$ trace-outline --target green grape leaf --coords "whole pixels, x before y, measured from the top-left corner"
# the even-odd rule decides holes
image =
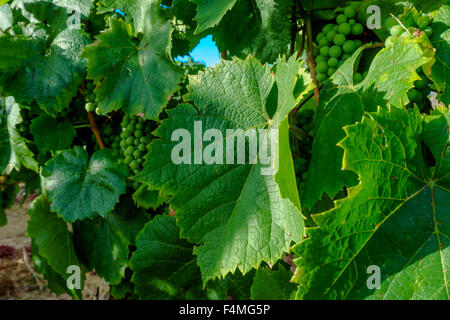
[[[431,37],[431,42],[436,50],[435,57],[435,62],[432,67],[431,78],[439,91],[443,93],[442,101],[448,106],[450,103],[450,94],[447,86],[450,84],[450,69],[449,65],[450,57],[450,28],[449,24],[450,18],[450,5],[443,5],[437,12],[433,14],[433,18],[431,26],[433,30],[433,33]]]
[[[132,114],[143,113],[146,119],[158,120],[159,114],[168,102],[168,97],[176,90],[182,74],[178,66],[174,64],[170,56],[171,23],[162,23],[157,20],[153,20],[139,45],[136,45],[132,37],[130,25],[115,19],[110,29],[98,36],[98,40],[91,45],[86,47],[83,56],[89,60],[87,68],[89,78],[99,83],[95,90],[98,106],[103,114],[122,108],[126,112]]]
[[[70,222],[86,218],[93,218],[98,214],[104,217],[112,210],[118,201],[121,194],[125,192],[125,180],[128,174],[126,166],[117,162],[109,150],[105,149],[95,152],[89,161],[87,152],[80,147],[75,147],[74,149],[57,152],[53,158],[46,162],[42,169],[41,174],[43,181],[43,186],[46,194],[52,202],[51,209],[59,214],[65,221]]]
[[[135,285],[136,292],[140,299],[168,299],[183,296],[183,291],[188,290],[197,284],[201,284],[200,272],[196,264],[196,257],[192,254],[193,246],[186,241],[179,238],[180,232],[176,224],[175,218],[164,215],[159,215],[149,222],[138,236],[136,245],[137,249],[133,254],[130,262],[130,266],[133,271],[132,281]]]
[[[69,231],[66,223],[53,212],[51,212],[49,204],[47,200],[44,196],[40,196],[33,201],[28,211],[30,218],[28,223],[27,234],[32,240],[35,245],[38,249],[38,254],[44,258],[49,267],[66,281],[71,274],[67,272],[69,266],[78,266],[81,270],[81,287],[83,287],[84,279],[84,267],[78,259],[75,250],[73,243],[73,236]],[[54,276],[53,272],[50,276]]]
[[[324,85],[321,91],[320,103],[316,113],[313,149],[303,203],[306,207],[311,208],[319,201],[324,193],[332,198],[345,186],[351,186],[356,183],[355,174],[341,169],[343,150],[336,145],[346,135],[342,128],[361,120],[364,111],[375,111],[378,105],[384,106],[386,103],[402,109],[408,102],[407,91],[414,86],[413,81],[420,79],[415,70],[432,59],[423,57],[422,49],[415,41],[399,37],[394,40],[394,47],[382,49],[375,57],[364,81],[358,84],[353,84],[353,75],[356,70],[358,61],[362,52],[363,48],[358,49],[337,71]]]
[[[36,145],[40,152],[53,151],[68,149],[71,145],[76,133],[74,128],[71,122],[67,120],[63,122],[59,122],[55,119],[43,113],[36,118],[32,120],[30,127],[30,131],[32,134]]]
[[[18,102],[26,103],[37,102],[41,108],[46,110],[50,114],[55,114],[67,107],[75,95],[85,73],[85,60],[80,58],[82,48],[90,41],[87,34],[84,31],[76,29],[64,29],[53,41],[48,50],[48,54],[37,55],[39,44],[35,40],[25,41],[17,41],[20,39],[6,39],[4,44],[0,39],[0,52],[7,51],[11,42],[17,42],[16,50],[24,49],[24,46],[34,49],[27,54],[21,53],[17,57],[13,57],[5,62],[12,61],[13,65],[22,63],[21,68],[14,73],[9,72],[0,78],[0,82],[3,87],[5,92],[15,97]],[[13,55],[14,51],[7,54],[8,55]]]
[[[217,27],[213,29],[213,35],[220,52],[227,51],[232,55],[245,58],[248,54],[252,54],[262,62],[267,62],[272,63],[277,60],[278,55],[287,53],[290,41],[290,23],[288,19],[290,7],[284,1],[276,0],[256,0],[256,6],[249,1],[239,0],[232,10],[227,13]]]
[[[111,223],[109,217],[115,213],[110,213],[105,219],[98,217],[92,220],[88,219],[74,223],[74,240],[80,260],[88,267],[94,270],[110,284],[116,284],[120,283],[125,274],[125,270],[128,261],[130,240],[115,223]]]
[[[0,227],[5,226],[7,223],[7,219],[6,214],[4,208],[0,207]]]
[[[0,71],[4,72],[8,72],[15,71],[21,67],[25,64],[35,59],[41,55],[44,49],[44,43],[39,39],[31,39],[23,37],[14,37],[7,35],[0,37]]]
[[[27,140],[21,136],[16,129],[16,126],[22,122],[19,105],[15,102],[13,97],[4,98],[0,97],[0,106],[3,110],[0,109],[0,170],[1,174],[9,174],[14,169],[19,170],[21,166],[38,172],[39,166],[35,159],[33,154],[27,146]]]
[[[200,245],[195,249],[204,284],[211,279],[226,277],[229,272],[234,273],[237,268],[244,274],[264,261],[274,263],[289,249],[291,242],[300,242],[303,234],[303,224],[289,143],[288,113],[293,109],[309,85],[300,63],[293,57],[286,62],[283,57],[277,61],[275,72],[262,65],[253,57],[249,56],[246,60],[223,61],[213,69],[209,69],[190,79],[190,98],[198,109],[186,104],[167,111],[169,116],[153,134],[162,138],[152,141],[143,170],[135,179],[155,190],[163,190],[165,194],[172,196],[170,202],[175,211],[182,237]],[[209,148],[217,148],[217,154],[225,155],[223,147],[227,142],[234,151],[229,157],[227,165],[224,158],[210,164],[197,158],[207,152],[208,146],[198,143],[192,151],[183,151],[189,159],[178,165],[173,162],[178,160],[179,154],[172,155],[178,143],[171,138],[176,129],[181,129],[185,135],[199,137],[198,129],[201,124],[202,133],[209,129],[216,129],[215,141],[209,144]],[[257,155],[249,160],[246,152],[244,161],[236,164],[236,151],[244,157],[243,150],[237,150],[235,136],[259,132],[266,141],[272,141],[276,150],[268,166],[262,163]],[[297,77],[303,89],[299,98],[293,95]],[[272,89],[277,89],[275,99],[268,99]],[[278,138],[274,137],[269,129],[278,129]],[[269,118],[268,110],[276,109]],[[192,163],[193,152],[197,162]],[[227,129],[242,131],[227,132]],[[276,163],[280,165],[273,170]]]
[[[132,196],[133,199],[138,207],[141,207],[147,209],[156,209],[163,204],[167,200],[163,193],[159,190],[151,190],[148,186],[143,184],[137,190]]]
[[[233,8],[237,0],[190,0],[198,5],[196,19],[198,22],[196,33],[200,33],[218,24],[226,13]]]
[[[292,276],[291,272],[281,265],[278,265],[272,269],[265,267],[263,267],[257,270],[251,288],[251,298],[254,300],[289,300],[294,298],[297,287],[295,283],[290,283]]]
[[[296,297],[303,299],[450,299],[449,289],[450,251],[450,202],[449,185],[439,177],[433,178],[428,175],[422,154],[423,121],[417,108],[410,111],[393,107],[388,110],[380,107],[377,112],[365,114],[361,122],[345,127],[346,137],[339,144],[344,150],[343,168],[358,173],[360,182],[357,186],[348,189],[348,197],[335,202],[335,209],[312,216],[318,227],[306,229],[310,238],[294,248],[295,262],[298,266],[294,279],[300,286]],[[371,276],[378,271],[379,287]],[[442,161],[443,154],[439,154],[438,161]]]

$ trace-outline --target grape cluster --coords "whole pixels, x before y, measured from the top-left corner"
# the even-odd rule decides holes
[[[308,169],[311,158],[312,150],[312,139],[304,139],[299,146],[299,150],[297,150],[297,156],[294,160],[294,167],[297,179],[297,186],[299,187],[300,193],[302,193],[308,174]],[[312,138],[314,137],[314,110],[306,109],[297,113],[296,122],[297,127],[304,131]]]
[[[148,151],[148,146],[152,139],[152,137],[149,133],[153,129],[150,121],[145,121],[143,117],[124,115],[121,125],[122,131],[120,134],[119,148],[123,157],[122,161],[127,164],[133,173],[136,174],[141,170],[144,161],[144,157]],[[134,182],[132,188],[137,189],[140,185]]]
[[[416,17],[415,19],[411,16],[405,16],[400,19],[401,23],[402,21],[403,27],[396,18],[392,17],[388,18],[385,22],[385,26],[389,31],[391,36],[386,39],[385,43],[387,48],[388,47],[392,46],[393,37],[404,37],[411,38],[415,32],[421,31],[429,37],[433,34],[433,29],[429,26],[431,22],[430,17],[422,13],[421,15]],[[413,27],[415,29],[409,29]]]
[[[99,114],[99,110],[96,106],[95,100],[96,96],[93,90],[95,89],[94,84],[92,81],[88,81],[87,83],[86,81],[86,93],[85,91],[86,99],[85,110],[88,112],[94,112],[98,114]]]
[[[414,82],[414,88],[410,89],[407,93],[410,103],[406,106],[412,108],[415,103],[422,112],[426,104],[426,100],[428,96],[431,92],[431,81],[426,77],[424,73],[420,70],[418,72],[421,79]]]
[[[344,12],[336,17],[336,24],[330,23],[324,26],[320,33],[317,35],[316,40],[318,44],[320,54],[316,58],[316,76],[319,83],[323,82],[329,77],[362,45],[362,41],[356,38],[362,34],[364,30],[363,25],[357,22],[354,17],[356,16],[356,5],[353,3],[344,8]]]

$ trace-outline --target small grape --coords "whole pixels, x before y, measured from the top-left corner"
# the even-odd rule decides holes
[[[125,151],[126,154],[128,155],[132,155],[134,151],[134,147],[132,146],[128,146]]]
[[[339,62],[339,60],[334,57],[333,57],[329,59],[328,62],[328,66],[332,68],[334,68],[338,66]]]
[[[327,46],[323,46],[325,47],[320,48],[320,54],[325,57],[328,57],[329,55],[329,49],[331,49]]]
[[[326,38],[328,39],[326,40],[333,41],[334,38],[337,33],[335,33],[337,32],[333,30],[328,32]]]
[[[356,72],[354,75],[354,82],[355,84],[359,83],[363,81],[363,76],[359,73]]]
[[[343,14],[339,14],[336,19],[337,24],[342,24],[347,22],[347,16]]]
[[[135,150],[133,153],[133,157],[136,159],[140,158],[141,156],[142,158],[142,152],[138,150]]]
[[[134,123],[129,123],[126,128],[126,131],[130,133],[131,133],[135,130],[135,126]]]
[[[319,41],[319,46],[321,47],[325,47],[330,45],[330,41],[325,37],[323,38]]]
[[[327,72],[327,75],[330,76],[331,76],[335,73],[336,69],[337,68],[329,68]]]
[[[394,25],[390,30],[390,34],[393,36],[400,36],[403,32],[404,30],[402,26],[398,25]]]
[[[364,29],[363,25],[359,23],[356,23],[356,24],[352,26],[352,34],[356,36],[361,35],[363,33]]]
[[[139,140],[141,144],[142,143],[146,144],[148,142],[147,139],[148,139],[145,135],[143,138],[142,136]]]
[[[332,24],[328,24],[324,26],[322,30],[322,32],[326,34],[327,33],[332,30],[334,25]]]
[[[136,160],[139,164],[143,164],[144,163],[144,159],[142,158],[140,158]]]
[[[352,31],[352,27],[351,25],[347,23],[344,23],[339,26],[339,33],[346,36],[349,35]]]
[[[134,134],[135,137],[138,138],[142,137],[143,135],[143,134],[142,130],[136,130]]]
[[[341,58],[343,61],[344,61],[351,57],[352,56],[346,53],[344,53]]]
[[[104,131],[104,134],[110,136],[113,134],[113,129],[110,127],[106,127]]]
[[[356,40],[354,40],[356,47],[357,48],[362,46],[362,41],[358,39]]]
[[[321,55],[320,55],[316,57],[316,62],[325,61],[327,61],[327,58]]]
[[[409,31],[405,31],[399,36],[402,37],[412,39],[413,37]]]
[[[94,112],[96,107],[95,108],[95,103],[91,102],[88,102],[87,104],[86,102],[85,109],[88,113],[89,112]]]
[[[136,161],[134,160],[130,162],[129,165],[132,170],[138,170],[140,168],[140,164]]]
[[[324,73],[328,70],[328,66],[327,62],[323,61],[321,61],[317,63],[316,69],[318,73]]]
[[[334,41],[335,45],[341,46],[345,43],[346,39],[345,35],[341,34],[337,34],[334,38]]]
[[[327,79],[327,75],[323,73],[317,73],[316,76],[318,82],[322,82],[326,80]]]
[[[339,25],[334,25],[333,30],[334,32],[338,33],[339,27]]]
[[[329,51],[330,56],[333,57],[338,58],[342,54],[342,50],[341,47],[337,46],[332,46]]]
[[[391,37],[390,35],[385,41],[385,47],[388,48],[392,48],[394,44],[393,39],[392,35]]]
[[[394,18],[393,17],[389,17],[388,20],[387,18],[384,24],[387,30],[390,30],[393,26],[398,25],[398,21]]]
[[[146,145],[144,143],[140,143],[142,144],[139,144],[138,149],[139,151],[144,152],[146,149]]]
[[[353,40],[349,40],[345,42],[343,46],[343,50],[344,52],[349,54],[352,53],[356,50],[356,45]]]
[[[321,39],[325,38],[326,36],[326,34],[321,32],[321,33],[318,34],[316,38],[316,41],[319,43]]]
[[[136,125],[136,129],[138,130],[142,130],[144,126],[142,122],[138,122]]]
[[[414,89],[409,90],[407,94],[410,101],[414,102],[418,102],[423,100],[423,94],[419,91],[413,88]]]
[[[425,89],[428,85],[428,81],[424,79],[420,79],[422,80],[418,80],[414,81],[414,85],[416,88],[421,90]]]
[[[345,16],[349,18],[353,18],[356,14],[356,11],[354,7],[348,6],[344,9],[344,12]]]
[[[133,159],[131,155],[126,155],[125,160],[124,158],[124,163],[128,165],[133,161]]]
[[[350,19],[348,22],[349,25],[352,26],[356,24],[356,20],[354,19]]]
[[[95,112],[97,115],[102,115],[99,107],[96,107]]]

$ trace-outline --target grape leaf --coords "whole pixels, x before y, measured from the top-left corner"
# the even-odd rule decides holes
[[[129,251],[128,247],[131,243],[125,234],[114,224],[110,223],[108,218],[115,213],[110,213],[105,219],[98,217],[93,220],[88,219],[76,222],[74,226],[74,239],[76,248],[81,261],[88,267],[94,270],[110,284],[118,284],[124,276],[128,260]]]
[[[289,300],[294,298],[297,287],[295,283],[289,283],[292,277],[292,273],[281,265],[277,265],[274,269],[263,267],[257,270],[251,288],[251,298],[254,300]]]
[[[34,156],[27,146],[27,140],[19,135],[15,127],[22,122],[19,105],[15,102],[13,97],[4,98],[0,97],[0,106],[3,110],[0,109],[0,170],[1,174],[9,174],[14,169],[20,170],[21,165],[25,167],[38,172],[39,168],[38,163],[34,160]]]
[[[297,75],[303,87],[302,94],[306,91],[311,79],[305,81],[300,62],[293,57],[287,62],[282,58],[277,61],[275,74],[266,66],[262,66],[254,57],[250,56],[245,60],[222,61],[218,66],[190,79],[190,97],[197,107],[198,111],[190,105],[180,105],[176,108],[168,111],[169,116],[153,134],[162,138],[152,143],[142,172],[135,178],[139,182],[148,184],[151,189],[163,190],[165,194],[173,196],[170,202],[175,211],[182,237],[201,245],[195,248],[204,284],[210,279],[224,277],[238,268],[244,274],[264,261],[272,263],[281,258],[283,252],[288,250],[292,241],[300,242],[303,232],[303,225],[289,144],[287,116],[301,97],[293,97]],[[251,132],[252,128],[266,129],[279,128],[278,153],[274,153],[275,161],[279,160],[279,171],[274,175],[261,175],[267,167],[258,160],[255,164],[173,164],[172,149],[178,144],[170,138],[176,129],[185,128],[191,135],[196,121],[202,125],[203,130],[218,129],[226,142],[235,144],[234,134],[227,133],[226,129],[241,129],[242,133]],[[270,102],[275,104],[275,113],[270,118],[267,110],[274,107],[269,104],[269,95],[275,87],[278,94]],[[198,154],[208,147],[195,145],[193,152]],[[219,149],[223,140],[216,137]],[[262,136],[271,139],[266,134]]]
[[[0,207],[0,227],[5,226],[7,223],[7,219],[6,214],[4,210],[4,208]]]
[[[81,275],[81,285],[83,288],[84,278],[84,267],[78,259],[74,248],[72,235],[69,231],[65,222],[60,218],[55,213],[51,212],[49,204],[47,200],[44,196],[40,196],[33,201],[28,212],[30,219],[28,223],[27,234],[39,250],[38,254],[43,257],[51,268],[66,281],[71,274],[67,272],[69,266],[78,266],[82,270]]]
[[[170,55],[171,23],[162,23],[154,17],[151,21],[140,44],[136,45],[132,37],[130,25],[118,20],[112,21],[112,27],[97,37],[98,41],[86,47],[83,55],[89,60],[87,68],[89,78],[99,83],[95,90],[96,98],[100,111],[104,114],[121,108],[126,112],[131,114],[144,113],[146,119],[158,120],[159,114],[166,105],[169,97],[176,89],[182,74],[177,65],[173,63]]]
[[[450,5],[443,5],[437,12],[433,14],[433,18],[431,26],[433,30],[433,34],[431,40],[434,48],[436,48],[435,58],[436,60],[432,68],[431,78],[436,85],[437,89],[443,93],[442,101],[448,106],[450,102],[450,94],[448,90],[448,85],[450,82],[450,69],[449,65],[450,57],[450,28],[449,24],[450,18]]]
[[[0,37],[0,71],[4,72],[8,72],[15,71],[31,60],[35,59],[41,55],[43,50],[44,50],[43,43],[40,39],[30,39],[23,37],[14,37],[7,35]]]
[[[347,198],[336,201],[333,210],[312,216],[318,227],[307,229],[309,238],[294,248],[298,268],[294,280],[300,285],[297,297],[303,299],[449,299],[450,241],[450,204],[449,185],[440,177],[432,178],[428,176],[423,164],[422,147],[423,123],[417,108],[409,111],[392,107],[388,110],[380,107],[376,113],[366,113],[361,122],[345,127],[346,137],[338,144],[345,150],[343,164],[344,168],[358,173],[360,182],[357,186],[349,188]],[[380,289],[370,287],[371,268],[380,269]],[[444,132],[446,139],[449,132]],[[441,153],[438,159],[445,155]]]
[[[237,0],[190,0],[198,5],[196,19],[198,22],[196,33],[200,33],[218,24],[223,17],[227,12],[227,11],[232,9],[235,4]]]
[[[140,299],[162,299],[175,298],[183,295],[183,291],[187,290],[197,284],[201,284],[200,272],[196,264],[196,259],[192,252],[193,246],[186,241],[179,239],[180,230],[176,225],[175,218],[164,215],[158,215],[150,222],[146,226],[138,236],[137,241],[137,249],[133,254],[130,262],[130,266],[133,271],[132,281],[136,285],[135,289]]]
[[[375,111],[377,106],[385,105],[385,101],[396,107],[401,108],[408,103],[407,91],[414,86],[413,81],[420,79],[415,70],[429,61],[431,58],[425,58],[421,49],[415,41],[400,37],[395,39],[393,47],[381,50],[375,57],[371,65],[366,78],[359,84],[353,84],[353,75],[357,67],[357,63],[363,48],[358,49],[337,71],[324,85],[321,91],[321,96],[315,119],[315,138],[313,144],[313,151],[303,203],[306,207],[311,208],[322,196],[324,192],[332,198],[345,186],[350,186],[356,183],[354,173],[341,170],[343,150],[335,145],[346,136],[343,127],[360,120],[364,111]]]
[[[59,122],[55,119],[43,113],[36,118],[32,120],[30,127],[30,131],[32,134],[36,145],[40,152],[63,150],[69,148],[76,134],[75,130],[71,122],[67,120],[63,122]]]
[[[149,189],[147,185],[141,185],[132,196],[133,199],[138,207],[141,207],[147,209],[156,209],[164,203],[166,199],[164,195],[161,191],[157,190],[153,190]]]
[[[266,62],[273,63],[277,58],[279,54],[286,54],[290,43],[290,23],[288,19],[290,9],[286,2],[277,0],[256,0],[256,6],[251,1],[239,0],[232,10],[227,13],[217,27],[213,29],[214,38],[220,51],[228,51],[231,55],[245,58],[248,54],[252,54],[262,62]]]
[[[65,221],[70,222],[86,218],[92,218],[99,214],[104,217],[112,210],[119,199],[120,194],[125,193],[125,180],[128,174],[125,164],[118,164],[109,150],[105,149],[96,152],[89,161],[87,152],[80,147],[76,147],[70,150],[57,152],[53,158],[46,162],[42,170],[41,174],[43,181],[43,186],[46,194],[52,202],[51,209],[59,214]]]

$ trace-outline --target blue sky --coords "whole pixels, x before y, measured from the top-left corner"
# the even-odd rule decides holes
[[[218,49],[215,43],[212,39],[212,35],[210,35],[202,39],[201,39],[199,43],[190,54],[194,61],[204,63],[208,66],[213,66],[218,63],[219,63],[220,59],[220,54]],[[188,56],[183,57],[179,56],[174,60],[181,61],[187,61]]]

